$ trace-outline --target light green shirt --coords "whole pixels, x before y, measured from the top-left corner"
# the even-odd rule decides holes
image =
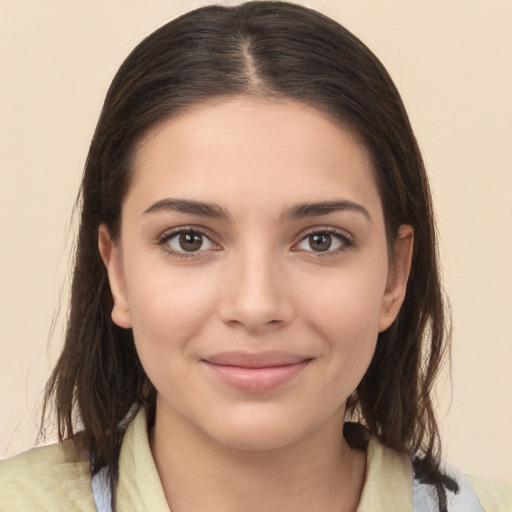
[[[0,512],[96,512],[92,493],[88,454],[85,450],[77,454],[70,440],[60,444],[37,448],[0,462]],[[148,442],[145,410],[141,410],[128,427],[122,443],[119,465],[119,479],[117,499],[117,512],[170,512]],[[366,478],[358,512],[411,512],[413,507],[412,500],[413,476],[409,458],[385,447],[372,438],[368,446]],[[471,482],[485,512],[512,512],[512,484],[503,484],[470,477]]]

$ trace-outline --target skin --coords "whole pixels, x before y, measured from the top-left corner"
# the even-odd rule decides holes
[[[278,102],[245,97],[205,103],[152,129],[139,146],[134,165],[134,179],[123,204],[120,239],[112,241],[105,226],[100,227],[100,250],[108,271],[114,302],[113,321],[121,327],[131,328],[143,367],[157,390],[157,413],[150,443],[169,505],[173,511],[348,511],[357,509],[365,473],[365,453],[349,447],[341,435],[346,401],[364,375],[374,352],[378,333],[391,326],[402,304],[410,265],[413,235],[411,227],[402,225],[396,244],[396,262],[389,263],[382,207],[367,151],[349,132],[313,108],[291,101]],[[214,355],[235,350],[251,354],[277,350],[307,360],[298,373],[282,384],[268,389],[241,389],[223,381],[208,362]],[[218,218],[154,206],[170,198],[216,204],[228,218]],[[296,218],[289,215],[298,204],[348,200],[353,207]],[[186,244],[175,229],[187,229],[193,243]]]

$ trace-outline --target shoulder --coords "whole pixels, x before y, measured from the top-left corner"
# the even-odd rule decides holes
[[[472,475],[467,475],[470,482],[480,502],[484,512],[508,512],[512,511],[512,483],[505,483],[493,481],[488,479]]]
[[[34,510],[42,512],[49,511],[59,512],[68,510],[87,512],[95,510],[90,483],[89,464],[86,456],[78,454],[73,443],[69,440],[61,443],[33,449],[8,459],[0,461],[0,512],[12,512]]]
[[[367,477],[363,493],[359,512],[379,510],[408,511],[435,510],[432,506],[435,501],[436,494],[431,485],[421,483],[415,478],[411,459],[409,455],[397,452],[379,443],[376,439],[372,437],[367,450]],[[444,465],[446,472],[456,480],[460,488],[457,494],[449,492],[447,497],[450,511],[464,510],[468,512],[473,510],[487,512],[512,512],[512,484],[500,483],[480,477],[465,474],[458,469],[450,465]]]
[[[510,486],[506,484],[501,484],[480,478],[468,476],[457,468],[451,465],[444,464],[443,471],[458,484],[458,492],[447,491],[447,499],[448,511],[483,512],[512,512],[512,501],[510,493]],[[414,511],[424,511],[432,509],[430,504],[435,502],[436,492],[432,485],[421,482],[415,479],[414,492]]]

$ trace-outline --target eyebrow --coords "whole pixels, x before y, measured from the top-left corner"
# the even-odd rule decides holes
[[[309,217],[314,217],[321,216],[340,211],[351,211],[362,214],[371,222],[373,222],[371,216],[367,209],[356,203],[346,200],[338,200],[336,201],[325,201],[313,203],[302,203],[292,207],[286,211],[283,217],[288,220],[297,220]]]
[[[198,201],[178,199],[168,198],[157,202],[144,211],[144,214],[166,211],[182,213],[208,217],[223,220],[229,220],[230,216],[228,212],[219,205]]]
[[[166,198],[155,203],[143,212],[146,214],[161,212],[175,212],[213,218],[228,221],[231,217],[227,210],[216,204],[192,200],[170,198]],[[351,211],[362,214],[372,223],[372,219],[367,209],[356,203],[346,200],[337,200],[335,201],[325,201],[310,203],[300,203],[286,210],[282,215],[282,219],[287,220],[298,220],[309,217],[317,217],[340,211]]]

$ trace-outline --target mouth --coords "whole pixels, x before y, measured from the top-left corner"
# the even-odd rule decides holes
[[[270,351],[255,353],[236,351],[216,354],[201,361],[215,377],[225,384],[242,391],[255,393],[269,391],[282,386],[296,377],[309,365],[313,358],[299,355],[275,351]]]

